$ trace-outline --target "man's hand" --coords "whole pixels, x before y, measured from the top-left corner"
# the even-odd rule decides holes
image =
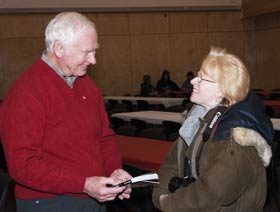
[[[117,195],[123,195],[123,193],[127,193],[127,188],[125,187],[108,187],[108,185],[117,185],[119,181],[117,183],[112,177],[106,178],[108,177],[100,177],[94,176],[96,177],[90,177],[86,178],[85,184],[84,187],[84,193],[85,193],[94,198],[100,202],[110,201],[115,199]]]
[[[132,177],[131,175],[124,170],[122,169],[116,169],[111,175],[110,177],[112,177],[116,183],[117,184],[118,184],[131,179]],[[132,191],[130,186],[126,186],[123,192],[118,195],[119,199],[121,199],[121,200],[130,198],[130,195],[131,191]]]

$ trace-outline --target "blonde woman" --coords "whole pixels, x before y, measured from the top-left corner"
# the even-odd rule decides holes
[[[261,211],[266,197],[266,176],[265,167],[269,164],[271,156],[271,150],[268,143],[272,141],[273,135],[272,121],[265,115],[263,104],[259,98],[249,93],[250,80],[248,71],[242,61],[237,57],[220,48],[212,48],[210,52],[205,58],[197,75],[191,82],[193,86],[191,101],[195,104],[179,131],[180,137],[174,144],[170,150],[166,160],[159,170],[160,182],[159,186],[154,189],[153,196],[153,201],[156,206],[163,211],[186,212],[238,212]]]

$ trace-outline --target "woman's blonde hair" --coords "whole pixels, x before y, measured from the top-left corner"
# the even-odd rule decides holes
[[[242,61],[236,56],[232,54],[227,52],[226,49],[223,49],[215,47],[211,47],[210,53],[206,57],[203,62],[201,69],[205,71],[215,82],[217,82],[223,94],[223,99],[222,104],[227,105],[232,105],[245,99],[248,93],[250,85],[250,77],[247,69]]]

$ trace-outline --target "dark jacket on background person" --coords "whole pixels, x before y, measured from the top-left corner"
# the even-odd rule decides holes
[[[141,86],[141,95],[145,97],[148,97],[153,95],[153,93],[157,90],[150,84],[146,83],[142,83]]]
[[[182,211],[187,212],[242,212],[261,211],[265,201],[267,188],[266,181],[266,173],[265,168],[269,163],[271,156],[271,150],[268,144],[273,138],[273,128],[270,119],[265,115],[263,106],[260,99],[250,94],[247,99],[229,108],[222,118],[214,134],[208,140],[203,147],[199,161],[199,175],[194,182],[185,187],[180,188],[173,193],[169,193],[168,185],[171,178],[175,176],[184,177],[184,171],[185,158],[195,158],[195,151],[194,147],[197,140],[203,134],[202,129],[206,125],[205,120],[201,120],[201,126],[189,148],[182,138],[178,138],[169,151],[166,161],[161,167],[159,171],[160,183],[153,191],[153,203],[160,209],[159,198],[161,194],[169,194],[162,202],[161,209],[166,212],[178,212]],[[190,163],[191,165],[195,162],[191,159]]]
[[[162,80],[159,80],[157,83],[156,88],[158,92],[174,91],[179,91],[180,89],[176,83],[171,80],[166,81]]]
[[[179,91],[180,89],[177,84],[170,79],[170,75],[169,71],[165,70],[162,72],[162,76],[160,80],[159,79],[156,85],[156,90],[160,93],[168,92],[173,91]]]
[[[143,82],[141,84],[141,91],[140,89],[141,96],[147,97],[152,96],[154,96],[156,91],[156,90],[152,84],[151,83],[151,76],[147,74],[146,73],[143,77]]]

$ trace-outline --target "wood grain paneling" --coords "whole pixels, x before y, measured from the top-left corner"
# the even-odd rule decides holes
[[[15,15],[0,15],[0,39],[3,38],[3,39],[10,38],[19,38],[40,37],[44,36],[44,31],[46,26],[49,21],[53,16],[54,15],[23,15],[17,14]]]
[[[87,16],[95,23],[99,35],[118,35],[129,34],[129,23],[128,14],[119,14],[115,13],[111,14],[110,13],[105,15],[103,14],[87,14]]]
[[[0,76],[1,92],[0,97],[4,95],[7,91],[13,81],[27,68],[31,65],[31,61],[33,61],[40,56],[44,49],[44,43],[42,39],[35,38],[19,39],[14,38],[10,39],[0,39],[0,70],[1,74]]]
[[[171,52],[170,56],[172,65],[171,69],[174,73],[173,72],[174,77],[181,86],[184,80],[185,80],[185,76],[187,71],[191,70],[195,72],[199,71],[202,60],[209,51],[209,42],[207,33],[183,33],[185,34],[179,33],[181,34],[173,34],[171,37]]]
[[[105,94],[111,95],[124,94],[131,91],[131,75],[130,62],[129,37],[124,35],[118,36],[100,36],[99,41],[101,46],[97,53],[97,64],[93,69],[93,73],[91,73],[95,81],[100,88],[103,92]]]
[[[280,1],[278,0],[243,0],[242,3],[242,16],[245,18],[254,17],[262,15],[270,14],[271,13],[280,12]]]
[[[250,74],[251,80],[251,88],[257,88],[258,86],[258,79],[256,75],[257,66],[256,61],[256,43],[255,34],[257,34],[253,31],[246,31],[248,32],[243,32],[245,33],[244,40],[244,51],[245,49],[244,56],[244,62]]]
[[[238,31],[243,31],[243,24],[240,20],[240,13],[233,12],[227,11],[229,12],[209,12],[208,15],[208,31],[211,32],[220,32],[227,31],[231,32]]]
[[[132,75],[133,93],[139,93],[140,85],[142,81],[143,74],[148,74],[152,76],[152,80],[155,84],[160,77],[163,69],[170,69],[169,52],[169,36],[164,34],[159,34],[157,35],[153,35],[131,36],[131,69]]]
[[[230,52],[237,55],[239,57],[240,57],[243,61],[245,57],[244,56],[245,51],[244,32],[233,32],[229,33],[225,32],[219,32],[217,33],[209,33],[209,45],[212,46],[218,46],[222,48],[225,48]]]
[[[88,17],[96,23],[99,36],[100,48],[97,52],[97,64],[90,67],[89,73],[105,95],[121,95],[126,93],[137,94],[144,74],[151,74],[154,85],[160,77],[163,69],[171,70],[172,79],[181,85],[188,70],[197,70],[200,66],[202,60],[209,51],[211,45],[223,47],[240,57],[249,69],[252,79],[252,88],[262,87],[269,90],[280,86],[278,70],[280,53],[279,39],[280,33],[280,15],[275,15],[255,18],[244,21],[240,19],[240,12],[226,11],[193,12],[117,13],[87,13]],[[47,23],[55,14],[12,14],[0,16],[0,98],[4,96],[14,79],[18,76],[40,56],[44,49],[44,29]]]
[[[278,70],[280,66],[280,50],[279,52],[280,46],[280,42],[275,42],[280,39],[279,38],[280,34],[280,29],[274,29],[276,30],[264,31],[260,31],[256,32],[256,42],[257,46],[256,51],[257,55],[256,56],[257,60],[255,61],[257,62],[256,77],[258,80],[258,86],[264,88],[279,88],[280,86],[280,73]]]
[[[208,31],[207,20],[207,14],[209,13],[203,12],[190,12],[186,13],[172,13],[169,15],[170,25],[170,32],[173,33],[184,33],[186,32],[191,33],[202,32],[206,32]]]
[[[129,21],[130,31],[131,34],[141,34],[139,35],[146,34],[165,33],[169,33],[168,13],[131,13],[129,17]]]

